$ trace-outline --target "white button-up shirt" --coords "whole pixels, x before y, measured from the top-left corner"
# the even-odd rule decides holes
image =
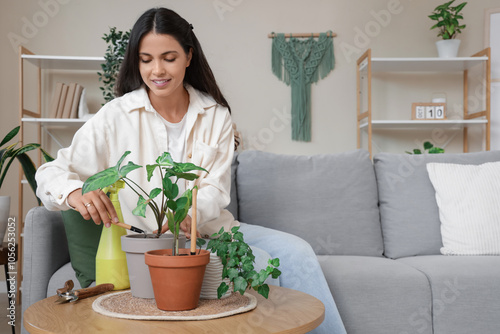
[[[159,115],[151,105],[146,89],[142,87],[108,103],[75,133],[71,146],[60,150],[55,160],[43,165],[37,170],[36,177],[38,186],[37,195],[49,210],[68,210],[67,196],[73,191],[81,187],[86,179],[98,172],[115,165],[126,150],[131,152],[121,166],[131,161],[139,165],[154,164],[157,157],[167,150],[168,138],[165,127]],[[191,162],[206,169],[210,173],[198,172],[199,178],[194,181],[186,181],[186,187],[198,186],[197,210],[200,234],[209,235],[224,226],[226,229],[239,224],[225,208],[230,200],[230,190],[231,164],[234,151],[234,137],[231,118],[228,110],[218,104],[210,97],[188,86],[190,101],[186,117],[187,142],[184,162]],[[136,207],[138,195],[127,187],[119,192],[121,209],[126,223],[151,231],[157,228],[152,211],[148,208],[146,214],[146,219],[132,215],[132,210]],[[161,187],[161,179],[158,172],[148,183],[145,168],[134,170],[127,176],[148,192],[154,188]]]

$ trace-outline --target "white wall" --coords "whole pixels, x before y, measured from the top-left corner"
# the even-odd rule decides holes
[[[18,124],[18,59],[9,37],[20,36],[24,46],[38,54],[102,56],[106,46],[101,37],[112,25],[121,30],[129,29],[141,13],[154,5],[172,8],[192,23],[221,87],[232,107],[234,120],[243,134],[246,147],[272,152],[292,154],[311,154],[339,152],[356,149],[356,88],[355,69],[356,59],[368,48],[372,48],[374,56],[385,57],[435,56],[436,32],[428,30],[433,23],[426,17],[442,0],[215,0],[149,0],[135,1],[113,0],[58,0],[20,1],[0,0],[0,67],[1,135]],[[270,65],[271,41],[266,35],[271,32],[321,32],[331,29],[339,35],[334,40],[336,60],[336,67],[329,76],[312,87],[312,140],[309,144],[290,140],[290,88],[273,76]],[[470,55],[482,49],[484,29],[484,9],[500,7],[500,0],[470,1],[464,10],[466,28],[463,33],[460,55]],[[427,138],[430,134],[412,134],[404,140],[397,135],[401,143],[383,135],[377,139],[379,145],[398,152],[413,148],[416,142]],[[11,177],[0,193],[17,196],[17,171],[11,171]],[[460,137],[449,146],[451,151],[460,151]],[[33,23],[39,24],[35,31],[26,28]],[[14,199],[11,213],[18,212]],[[102,101],[94,100],[90,103],[97,107]],[[410,119],[410,108],[402,113]]]

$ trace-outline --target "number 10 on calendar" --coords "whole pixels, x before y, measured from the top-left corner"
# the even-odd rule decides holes
[[[412,103],[412,120],[441,120],[446,119],[446,108],[444,103]]]

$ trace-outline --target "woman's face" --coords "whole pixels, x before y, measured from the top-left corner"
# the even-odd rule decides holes
[[[142,37],[139,47],[139,68],[142,79],[150,91],[150,98],[160,97],[161,98],[174,96],[183,91],[183,82],[186,70],[190,63],[192,55],[192,50],[187,54],[175,38],[170,35],[151,32]]]

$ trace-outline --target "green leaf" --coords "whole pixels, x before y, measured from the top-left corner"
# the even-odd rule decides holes
[[[17,126],[6,135],[3,139],[0,144],[0,147],[7,143],[8,142],[17,135],[20,129],[20,126]]]
[[[186,217],[188,213],[188,210],[184,209],[179,209],[179,207],[175,213],[175,217],[174,215],[175,221],[177,223],[181,223]]]
[[[25,176],[31,188],[36,195],[37,183],[35,177],[36,172],[36,168],[33,162],[29,156],[25,153],[23,153],[19,155],[18,154],[17,158],[21,165]],[[39,205],[41,205],[41,200],[37,197],[38,206]]]
[[[227,274],[228,274],[228,278],[231,280],[235,279],[237,278],[239,273],[237,269],[235,268],[229,268]],[[229,261],[233,260],[234,262],[234,259],[232,259]]]
[[[197,247],[201,248],[202,246],[206,244],[206,241],[202,238],[197,238],[196,241]]]
[[[88,193],[88,192],[103,188],[110,186],[120,179],[117,169],[114,167],[110,167],[100,172],[95,174],[87,179],[84,183],[82,187],[82,194]]]
[[[258,287],[258,293],[267,299],[269,294],[269,286],[267,284],[263,284],[263,285]]]
[[[172,212],[173,211],[168,210],[167,213],[167,220],[169,228],[172,233],[175,233],[176,228],[174,216]]]
[[[142,166],[134,164],[133,162],[128,162],[128,164],[127,165],[122,167],[119,172],[120,178],[122,178],[126,177],[128,173],[134,170],[142,167]]]
[[[156,165],[146,165],[147,177],[148,182],[150,181],[154,171],[159,165],[155,164]]]
[[[241,232],[237,232],[233,234],[233,239],[239,241],[243,242],[244,241],[243,238],[243,234]]]
[[[422,151],[419,149],[414,149],[413,152],[415,154],[422,154]]]
[[[153,199],[159,195],[162,191],[162,189],[160,188],[155,188],[152,190],[151,191],[149,195],[149,199]]]
[[[444,153],[444,149],[436,147],[434,147],[429,150],[429,154],[437,154]]]
[[[225,282],[222,282],[218,288],[217,290],[217,294],[219,299],[228,291],[229,287]]]
[[[47,153],[44,149],[40,148],[41,151],[44,158],[44,161],[47,162],[53,161],[54,159],[51,155]]]
[[[427,150],[433,147],[434,146],[431,142],[427,141],[425,142],[424,142],[423,146],[425,151],[426,150]]]
[[[125,151],[124,153],[119,160],[116,165],[117,166],[115,166],[117,170],[118,170],[122,162],[124,161],[125,157],[131,153],[131,151]]]
[[[279,269],[275,268],[274,268],[271,274],[273,279],[274,279],[278,278],[281,274],[281,271]]]
[[[145,214],[147,206],[149,202],[149,200],[147,200],[141,195],[139,195],[139,197],[136,208],[132,210],[133,215],[138,216],[146,217]]]
[[[156,161],[158,165],[163,166],[174,166],[175,163],[172,158],[169,152],[165,152],[160,156],[158,157]]]
[[[279,267],[280,263],[280,262],[279,258],[273,258],[275,259],[271,259],[267,262],[270,264],[275,267]]]
[[[173,163],[175,164],[173,168],[175,172],[179,173],[183,173],[191,171],[196,170],[204,171],[208,173],[208,171],[207,170],[192,163]]]
[[[254,268],[252,261],[247,261],[243,262],[242,266],[242,270],[247,271],[252,271]]]
[[[243,277],[239,276],[235,278],[233,282],[235,291],[240,292],[241,295],[243,295],[248,286],[248,284],[246,280]]]

